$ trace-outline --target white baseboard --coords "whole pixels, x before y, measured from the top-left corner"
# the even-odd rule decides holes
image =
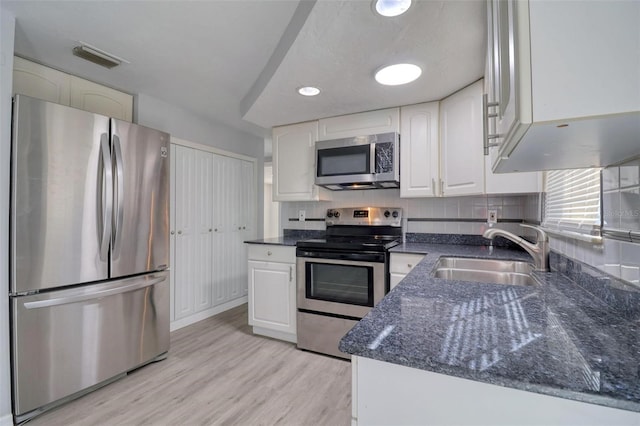
[[[244,296],[206,310],[197,313],[191,316],[170,322],[170,331],[174,331],[213,316],[248,302],[248,296]]]
[[[259,327],[253,327],[253,333],[256,334],[281,340],[287,341],[293,343],[297,343],[297,334],[286,333],[281,331],[276,331]]]
[[[13,416],[10,414],[8,414],[1,417],[0,418],[0,426],[13,426]]]

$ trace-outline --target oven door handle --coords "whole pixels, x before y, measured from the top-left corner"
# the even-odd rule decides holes
[[[321,258],[315,257],[297,257],[298,264],[303,263],[307,263],[332,264],[337,265],[356,266],[375,267],[379,266],[383,268],[384,264],[383,262],[360,261],[356,261],[351,259],[347,260],[341,259],[330,259],[325,257]]]
[[[319,259],[320,260],[324,259],[337,260],[347,262],[366,262],[385,263],[385,253],[351,253],[329,252],[318,252],[299,250],[297,252],[297,258]]]

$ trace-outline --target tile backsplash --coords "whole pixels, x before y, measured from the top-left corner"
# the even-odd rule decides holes
[[[607,238],[607,231],[614,231],[619,233],[640,232],[640,159],[636,159],[618,166],[605,168],[602,172],[602,213],[604,236],[602,244],[594,244],[561,237],[550,237],[550,245],[551,249],[574,259],[590,265],[615,277],[636,285],[640,285],[640,243]]]
[[[325,230],[324,217],[327,209],[341,207],[374,206],[399,207],[403,209],[403,227],[405,232],[420,233],[437,233],[481,235],[488,226],[486,219],[489,210],[497,210],[499,222],[496,226],[521,235],[528,235],[517,223],[525,220],[536,223],[540,221],[539,194],[522,195],[449,197],[437,198],[419,198],[405,199],[399,197],[399,189],[348,191],[333,192],[333,201],[321,202],[281,202],[281,216],[280,229],[310,229]],[[305,210],[306,222],[297,222],[299,210]]]
[[[640,158],[618,166],[605,168],[602,172],[602,187],[603,229],[608,230],[633,231],[640,232]]]
[[[550,248],[554,251],[594,267],[615,277],[636,285],[640,285],[640,244],[604,238],[602,244],[594,244],[567,238],[550,236]]]
[[[333,202],[281,202],[280,229],[325,230],[324,216],[327,209],[339,207],[376,206],[399,207],[403,209],[404,219],[403,227],[405,232],[414,233],[481,235],[487,228],[486,218],[489,210],[497,210],[499,222],[496,226],[520,235],[534,236],[519,226],[518,222],[540,223],[541,219],[541,198],[540,194],[401,199],[398,189],[335,192]],[[552,250],[589,265],[632,284],[640,285],[640,244],[603,238],[603,244],[594,244],[561,237],[550,236],[550,246]],[[612,224],[621,214],[607,214],[606,208],[632,212],[628,218],[632,224],[637,224],[640,202],[637,196],[640,186],[639,162],[635,161],[616,168],[609,168],[603,175],[603,201],[605,218],[609,218]],[[624,207],[616,196],[631,193],[631,207]],[[307,221],[297,222],[298,210],[305,210]],[[627,223],[621,219],[616,224]]]

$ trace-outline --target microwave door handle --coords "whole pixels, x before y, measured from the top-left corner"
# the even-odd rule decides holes
[[[375,158],[376,152],[376,144],[371,142],[370,147],[370,172],[372,175],[376,173],[375,170],[376,156]]]

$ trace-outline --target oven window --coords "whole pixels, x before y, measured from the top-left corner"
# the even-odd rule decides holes
[[[334,302],[365,306],[373,306],[373,267],[343,265],[320,263],[306,262],[306,298]]]
[[[318,158],[317,177],[323,177],[345,175],[366,174],[370,174],[370,144],[340,148],[322,149],[318,151]]]

